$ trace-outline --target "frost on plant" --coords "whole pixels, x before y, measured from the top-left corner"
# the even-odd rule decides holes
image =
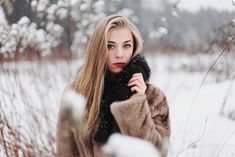
[[[129,9],[125,9],[121,10],[113,9],[113,11],[104,5],[106,5],[104,0],[99,0],[95,1],[91,0],[87,1],[83,0],[60,0],[52,2],[48,0],[32,0],[30,4],[32,11],[36,13],[37,17],[37,23],[32,22],[28,17],[22,17],[18,22],[11,25],[4,24],[0,26],[1,31],[0,42],[0,52],[6,56],[10,54],[10,56],[15,56],[16,53],[20,53],[27,52],[27,48],[33,48],[35,52],[39,52],[41,56],[47,55],[55,52],[54,49],[59,46],[63,48],[61,51],[68,52],[78,52],[82,54],[87,42],[95,27],[98,22],[102,17],[106,16],[106,12],[113,13],[117,13],[129,16],[133,14],[133,11]],[[123,1],[112,0],[112,4],[114,8]],[[6,36],[6,34],[10,34],[10,36]]]
[[[66,41],[64,41],[68,47],[69,51],[76,52],[83,49],[88,40],[89,37],[92,33],[97,23],[100,19],[106,15],[105,5],[105,1],[103,0],[92,1],[92,0],[87,1],[83,0],[70,0],[72,1],[64,0],[59,0],[55,3],[52,3],[46,0],[34,0],[31,2],[32,10],[37,13],[38,17],[42,18],[47,23],[53,21],[59,22],[65,29],[64,36],[66,37]],[[125,9],[119,13],[123,13],[128,16],[132,13],[130,10]],[[114,5],[120,3],[115,1]]]
[[[0,38],[1,47],[0,49],[0,53],[8,53],[10,54],[19,52],[21,53],[25,52],[25,48],[31,47],[35,49],[40,52],[42,56],[51,53],[52,48],[56,47],[60,42],[60,37],[63,31],[63,29],[60,25],[52,23],[52,22],[48,23],[47,27],[47,31],[41,28],[37,28],[36,24],[30,21],[31,20],[27,17],[22,17],[17,23],[10,25],[8,25],[0,26],[1,33]]]

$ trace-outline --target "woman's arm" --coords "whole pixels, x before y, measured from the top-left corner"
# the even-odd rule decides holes
[[[157,147],[161,149],[164,139],[169,140],[170,133],[169,110],[166,98],[164,94],[158,88],[148,87],[147,92],[146,90],[146,95],[134,95],[129,99],[125,101],[120,102],[116,102],[111,105],[111,111],[115,118],[119,126],[122,133],[128,135],[137,137],[148,140],[154,143]]]
[[[68,122],[63,120],[64,119],[60,119],[57,126],[57,135],[56,139],[57,149],[57,157],[78,157],[80,156],[78,150],[76,146],[76,144],[72,131],[71,132],[69,124]]]

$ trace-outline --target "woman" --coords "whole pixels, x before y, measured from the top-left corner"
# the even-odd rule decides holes
[[[150,75],[150,69],[144,57],[139,54],[142,49],[142,39],[138,30],[134,24],[124,17],[119,15],[112,15],[106,17],[99,22],[88,44],[84,64],[77,74],[75,79],[68,88],[72,89],[81,94],[86,98],[86,102],[85,115],[83,120],[85,125],[75,127],[75,124],[70,122],[70,115],[66,113],[64,108],[65,104],[61,102],[57,132],[57,149],[59,157],[102,157],[101,148],[111,134],[118,132],[126,135],[138,137],[152,142],[161,152],[164,157],[167,151],[163,148],[164,139],[169,140],[170,133],[169,118],[169,111],[165,95],[160,89],[148,83]],[[83,133],[77,130],[82,127]]]

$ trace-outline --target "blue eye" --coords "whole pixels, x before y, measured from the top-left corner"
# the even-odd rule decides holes
[[[114,48],[114,45],[108,44],[107,48],[110,49]]]
[[[126,48],[130,48],[131,46],[131,44],[125,44],[124,47]]]

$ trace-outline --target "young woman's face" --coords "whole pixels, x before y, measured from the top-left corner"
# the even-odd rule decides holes
[[[106,61],[108,70],[113,73],[117,73],[121,72],[123,68],[129,61],[133,53],[134,44],[133,37],[131,31],[126,28],[114,28],[110,30],[109,35],[107,49],[108,47],[108,56]]]

